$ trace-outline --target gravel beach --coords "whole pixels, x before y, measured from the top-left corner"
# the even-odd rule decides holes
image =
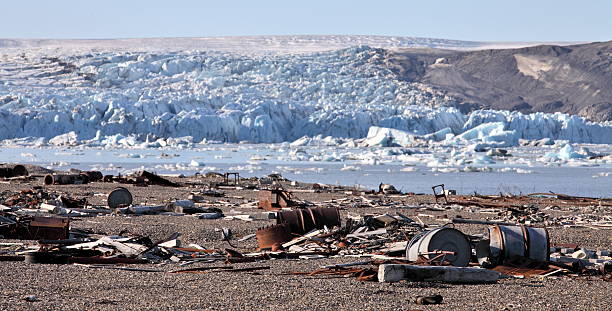
[[[360,258],[334,257],[325,259],[271,260],[230,265],[235,268],[252,267],[270,267],[252,272],[217,271],[198,274],[175,274],[167,272],[179,268],[175,263],[138,265],[131,266],[160,272],[131,271],[70,265],[31,264],[23,262],[0,262],[1,275],[0,310],[541,310],[612,310],[612,283],[595,276],[565,276],[541,278],[503,279],[495,284],[466,285],[404,281],[396,283],[361,282],[354,278],[338,277],[293,275],[289,272],[311,271],[326,265],[359,261]],[[108,235],[124,232],[134,235],[148,236],[154,241],[166,238],[175,232],[180,232],[183,244],[195,243],[210,249],[233,248],[221,239],[217,229],[229,227],[237,238],[254,233],[257,229],[275,223],[271,220],[250,221],[217,219],[200,219],[190,216],[145,215],[109,215],[72,219],[71,227]],[[612,249],[612,236],[609,230],[558,226],[549,228],[551,244],[575,243],[590,249]],[[391,213],[400,212],[409,217],[422,213],[417,207],[434,200],[429,194],[391,197],[402,202],[401,207],[384,208],[346,208],[341,210],[341,216]],[[172,188],[156,186],[138,187],[127,185],[137,203],[160,204],[175,198],[186,198],[193,188]],[[47,186],[45,190],[63,192],[77,198],[87,197],[90,204],[104,204],[105,196],[117,184],[94,183],[86,185]],[[212,202],[225,202],[221,208],[226,216],[239,213],[256,214],[262,210],[239,207],[240,203],[256,201],[257,192],[250,190],[225,190],[226,198],[206,198]],[[437,218],[422,218],[424,222],[441,224],[438,218],[446,219],[458,216],[474,219],[483,219],[491,215],[461,211],[426,211]],[[316,202],[345,198],[346,193],[295,193],[299,199]],[[42,184],[40,180],[27,182],[0,184],[0,191],[18,191]],[[438,305],[417,305],[414,301],[418,295],[441,294],[444,302]],[[243,242],[231,241],[239,252],[256,251],[257,241],[253,239]],[[487,226],[457,223],[457,228],[468,234],[483,233]],[[219,266],[223,263],[196,263],[188,267]],[[560,215],[571,211],[553,211]]]

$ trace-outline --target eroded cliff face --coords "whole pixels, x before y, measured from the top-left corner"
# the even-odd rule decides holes
[[[446,92],[462,101],[461,107],[465,112],[480,108],[520,111],[525,113],[538,112],[561,112],[579,115],[595,121],[612,120],[612,41],[568,46],[557,46],[545,45],[525,48],[471,51],[455,51],[428,49],[401,49],[389,50],[387,57],[387,65],[403,79],[413,82],[419,82]]]

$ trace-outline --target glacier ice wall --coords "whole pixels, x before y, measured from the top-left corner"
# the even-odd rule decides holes
[[[194,52],[160,54],[148,53],[107,53],[24,59],[17,57],[2,66],[3,83],[0,87],[0,139],[30,136],[50,138],[70,131],[76,131],[80,139],[91,139],[99,131],[102,136],[118,134],[151,134],[161,137],[193,136],[195,140],[207,139],[225,141],[277,142],[291,140],[307,135],[319,135],[356,138],[366,136],[369,126],[379,124],[427,132],[451,121],[443,118],[456,118],[454,127],[458,129],[463,125],[462,116],[452,109],[448,116],[432,111],[420,111],[415,105],[445,105],[453,102],[450,98],[421,89],[416,85],[397,80],[392,72],[383,65],[385,51],[364,46],[337,51],[293,56],[267,56],[251,57],[220,53]]]
[[[590,123],[579,117],[560,114],[529,114],[484,110],[465,115],[451,106],[455,103],[453,99],[423,86],[400,80],[386,67],[384,50],[362,46],[335,51],[295,55],[270,55],[248,56],[217,52],[95,52],[84,54],[56,54],[52,51],[4,55],[0,67],[0,139],[27,137],[53,137],[74,131],[79,141],[103,137],[135,135],[143,140],[148,137],[178,137],[191,136],[195,142],[203,139],[227,142],[247,141],[256,143],[292,141],[304,136],[328,136],[346,138],[365,138],[371,127],[399,130],[411,135],[423,136],[438,140],[454,135],[456,141],[467,140],[513,144],[520,139],[540,139],[546,137],[581,143],[612,143],[612,127],[607,124]]]

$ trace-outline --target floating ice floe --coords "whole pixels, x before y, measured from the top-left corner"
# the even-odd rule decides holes
[[[586,156],[575,151],[572,145],[570,144],[566,144],[557,152],[551,152],[546,154],[543,158],[545,159],[549,159],[553,161],[558,160],[567,161],[573,159],[584,159]]]
[[[206,163],[198,161],[194,159],[193,161],[192,159],[189,165],[192,167],[204,167]]]
[[[344,171],[360,171],[361,169],[361,167],[352,165],[346,165],[346,164],[339,170]]]

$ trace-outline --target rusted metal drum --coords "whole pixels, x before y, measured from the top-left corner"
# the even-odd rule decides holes
[[[526,242],[522,227],[516,226],[495,226],[490,233],[490,242],[491,254],[497,257],[510,258],[525,257],[526,251]]]
[[[336,226],[341,226],[341,220],[339,210],[340,209],[333,207],[329,208],[317,208],[309,209],[311,212],[316,222],[317,227],[323,228],[325,225],[329,228]]]
[[[501,264],[506,260],[516,260],[527,259],[540,262],[549,260],[550,251],[549,238],[546,228],[538,228],[523,226],[510,226],[496,225],[489,227],[489,240],[484,240],[479,243],[476,248],[476,253],[479,263],[483,265],[497,265]]]
[[[546,228],[523,227],[527,230],[528,243],[527,246],[527,257],[533,260],[542,262],[550,260],[550,245],[549,236]]]
[[[291,211],[286,211],[278,212],[277,217],[277,224],[283,224],[283,223],[287,224],[291,232],[300,233],[304,233],[304,229],[301,220],[301,214],[300,210],[293,210]]]
[[[284,243],[290,241],[294,237],[291,233],[289,226],[286,224],[278,224],[262,228],[256,231],[256,236],[258,243],[259,249],[268,249]]]
[[[417,261],[420,255],[427,259],[432,259],[440,254],[435,253],[441,251],[454,252],[454,254],[449,254],[445,255],[444,260],[455,266],[465,267],[469,264],[471,256],[471,246],[468,239],[463,233],[456,229],[447,227],[442,227],[428,231],[414,237],[408,244],[406,251],[407,258],[412,261]]]
[[[277,224],[287,223],[292,232],[298,234],[304,234],[315,229],[321,229],[326,226],[329,228],[342,225],[338,208],[332,207],[330,208],[315,208],[299,209],[288,211],[284,211],[278,212]]]
[[[44,185],[50,185],[54,184],[58,185],[77,184],[86,184],[90,181],[87,175],[76,174],[64,175],[59,174],[57,175],[46,175],[44,179]]]
[[[107,197],[107,203],[110,208],[117,208],[123,206],[128,206],[132,204],[133,200],[132,195],[128,189],[124,187],[117,187],[109,193]]]

